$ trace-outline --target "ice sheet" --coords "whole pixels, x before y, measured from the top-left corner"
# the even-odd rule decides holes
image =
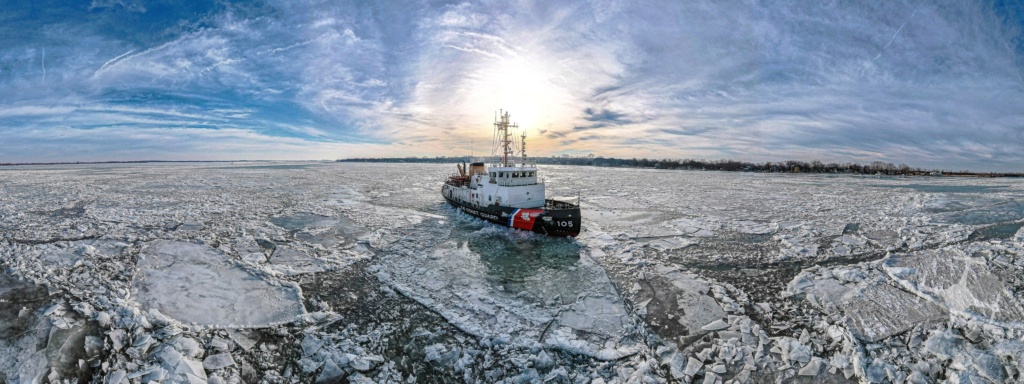
[[[274,284],[230,262],[226,256],[215,249],[204,245],[182,242],[159,240],[146,245],[141,252],[138,267],[141,274],[134,284],[139,302],[146,308],[157,308],[163,313],[184,322],[225,327],[248,327],[263,326],[292,321],[306,312],[300,302],[300,294],[295,287],[281,284]]]
[[[883,265],[886,272],[904,288],[923,297],[928,297],[942,304],[950,310],[986,320],[1018,326],[1024,326],[1024,304],[1015,292],[1012,283],[1000,277],[984,258],[967,256],[964,252],[954,249],[947,249],[894,255],[886,259]]]
[[[89,369],[100,381],[181,380],[224,382],[440,381],[493,382],[518,380],[584,382],[846,381],[1017,381],[1024,356],[1019,289],[1024,284],[1023,183],[1012,179],[897,178],[838,175],[791,175],[544,166],[550,195],[580,196],[584,212],[583,230],[576,241],[553,241],[481,222],[449,208],[436,192],[451,166],[423,164],[219,163],[193,164],[29,167],[0,173],[0,261],[15,274],[45,289],[54,302],[18,310],[13,319],[37,319],[41,334],[0,355],[2,367],[18,367],[19,378],[71,379]],[[315,299],[298,294],[297,284],[317,294]],[[39,340],[54,347],[34,352]],[[232,325],[255,327],[227,332]]]

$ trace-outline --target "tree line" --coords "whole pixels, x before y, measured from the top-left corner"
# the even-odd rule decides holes
[[[539,164],[643,168],[681,170],[696,170],[742,172],[783,173],[823,173],[900,176],[968,176],[991,177],[1023,177],[1024,173],[988,173],[963,170],[959,171],[935,169],[925,169],[904,164],[897,165],[890,162],[875,161],[865,164],[849,162],[843,163],[830,162],[826,163],[818,160],[808,161],[790,160],[778,162],[748,162],[726,159],[716,160],[624,158],[612,158],[590,154],[583,156],[572,156],[568,155],[545,157],[530,157],[529,162]],[[425,157],[384,158],[355,158],[336,160],[340,162],[435,163],[451,163],[481,161],[469,156],[443,156]]]

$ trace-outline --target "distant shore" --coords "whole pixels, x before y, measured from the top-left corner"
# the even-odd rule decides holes
[[[820,161],[805,162],[792,160],[779,162],[754,163],[731,160],[717,160],[711,161],[686,159],[682,160],[634,158],[630,159],[610,158],[598,156],[558,156],[554,157],[530,157],[528,162],[544,165],[565,165],[659,169],[674,170],[693,170],[772,173],[854,174],[863,175],[911,176],[924,176],[933,177],[944,176],[967,177],[1024,177],[1024,173],[959,171],[935,169],[931,170],[913,167],[903,164],[898,165],[876,161],[869,164],[847,163],[824,163]],[[415,157],[393,158],[352,158],[335,160],[341,162],[423,163],[450,163],[480,161],[478,157],[463,156],[459,157]]]
[[[949,177],[1024,177],[1024,173],[1002,172],[980,172],[965,170],[958,171],[934,169],[930,170],[875,161],[869,164],[847,163],[831,163],[794,161],[755,163],[727,160],[716,160],[712,161],[684,159],[685,160],[634,158],[630,159],[610,158],[598,156],[558,156],[554,157],[529,157],[531,163],[543,165],[565,165],[654,169],[772,173],[852,174],[867,175]],[[0,163],[0,167],[13,166],[81,165],[100,164],[190,163],[261,163],[272,162],[276,160],[127,160],[121,161],[36,162]],[[334,160],[337,162],[423,163],[451,163],[480,161],[479,157],[463,156],[459,157],[399,157],[377,158],[350,158]],[[293,160],[300,162],[323,162],[323,160]]]
[[[34,162],[12,163],[0,163],[0,166],[25,166],[48,165],[69,165],[108,164],[132,164],[155,163],[222,163],[245,162],[269,162],[265,160],[128,160],[126,161],[89,161],[67,162]]]

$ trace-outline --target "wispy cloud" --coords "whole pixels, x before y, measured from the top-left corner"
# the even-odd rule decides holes
[[[506,108],[529,133],[534,154],[561,153],[565,150],[614,156],[734,158],[754,161],[786,159],[902,162],[929,167],[1018,170],[1024,159],[1024,5],[978,2],[943,4],[914,1],[859,4],[694,1],[665,3],[611,1],[420,4],[343,2],[189,3],[166,4],[95,0],[89,7],[55,6],[33,14],[18,0],[0,14],[0,131],[18,145],[0,152],[0,161],[72,160],[103,154],[114,160],[152,152],[175,158],[302,158],[336,150],[330,157],[348,157],[372,146],[374,156],[479,153],[489,141],[493,110]],[[192,144],[160,146],[170,138]]]

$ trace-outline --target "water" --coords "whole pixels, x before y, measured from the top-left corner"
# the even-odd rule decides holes
[[[1020,230],[1024,223],[1005,223],[981,228],[972,232],[968,239],[970,241],[982,241],[994,239],[1008,239],[1014,236]]]
[[[857,330],[833,319],[880,313],[873,321],[897,328],[901,323],[857,297],[890,293],[866,289],[863,282],[878,281],[893,287],[914,280],[909,271],[880,272],[893,257],[990,258],[969,264],[981,289],[973,291],[975,302],[1004,305],[1003,315],[1016,313],[1010,296],[1023,276],[1019,236],[1024,218],[1024,187],[1019,180],[931,178],[885,180],[850,176],[791,175],[543,166],[549,196],[581,196],[585,226],[577,239],[551,238],[505,228],[468,216],[445,204],[438,191],[450,166],[427,164],[225,164],[19,168],[0,173],[0,261],[15,274],[48,286],[53,294],[25,306],[38,318],[93,333],[147,334],[153,339],[145,350],[112,349],[82,359],[90,369],[72,372],[60,365],[67,378],[101,379],[104,374],[166,364],[162,350],[184,350],[175,341],[185,337],[200,344],[200,352],[184,357],[197,362],[218,353],[230,353],[236,365],[202,373],[227,378],[309,382],[350,380],[455,382],[631,380],[677,380],[689,358],[702,354],[708,363],[696,374],[699,381],[721,360],[727,378],[737,377],[746,363],[774,372],[771,380],[841,382],[842,372],[797,376],[808,362],[754,353],[763,335],[771,348],[808,335],[814,358],[855,357],[859,350],[833,344],[822,323],[853,339]],[[291,320],[192,327],[173,313],[156,314],[139,298],[173,294],[176,289],[139,295],[140,266],[153,265],[154,247],[172,241],[188,255],[217,255],[223,280],[239,279],[302,293],[276,303],[300,312]],[[174,301],[186,314],[231,313],[253,300],[246,284],[217,281],[215,308],[188,308],[189,300]],[[880,356],[907,356],[909,362],[929,359],[901,343],[918,333],[925,338],[940,325],[927,323],[898,339],[863,342]],[[28,373],[49,372],[47,361],[38,367],[16,349],[0,356],[0,367],[23,366]],[[957,308],[938,291],[913,297],[943,308]],[[56,303],[66,303],[65,315],[42,314]],[[186,284],[189,278],[168,276],[159,286]],[[8,324],[22,324],[7,310]],[[897,360],[884,360],[909,373]],[[48,352],[60,360],[60,347]]]

